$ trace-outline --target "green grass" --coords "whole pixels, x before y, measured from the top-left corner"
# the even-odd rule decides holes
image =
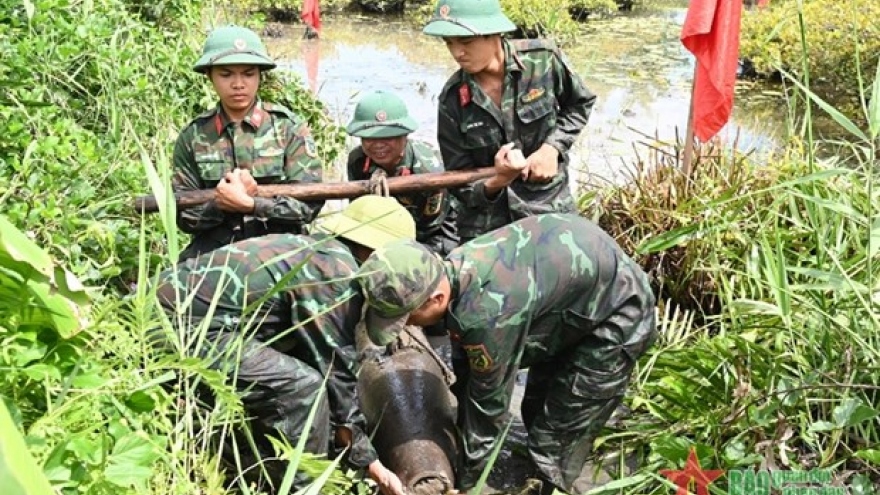
[[[599,205],[598,219],[649,268],[662,295],[661,341],[642,364],[631,402],[634,412],[623,428],[609,432],[602,441],[641,455],[643,467],[617,484],[627,489],[604,491],[617,493],[667,493],[670,488],[655,475],[662,469],[680,469],[690,448],[695,448],[705,469],[831,469],[835,480],[857,493],[872,493],[880,477],[880,459],[874,446],[880,439],[880,306],[880,274],[877,267],[880,224],[876,161],[880,120],[880,67],[867,72],[873,80],[859,78],[863,115],[854,121],[810,90],[810,66],[804,64],[801,79],[782,72],[795,89],[802,122],[791,127],[790,145],[765,163],[754,163],[750,157],[703,146],[688,194],[679,171],[641,163],[639,183],[597,193],[585,200]],[[811,120],[820,112],[838,124],[846,140],[816,141]],[[807,27],[800,16],[801,47],[805,54],[814,49],[806,40]],[[713,492],[723,494],[726,481],[717,482]]]

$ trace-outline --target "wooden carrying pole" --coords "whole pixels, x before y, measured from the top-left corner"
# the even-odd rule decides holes
[[[303,201],[356,198],[370,193],[370,180],[332,183],[306,183],[267,185],[258,186],[257,197],[270,198],[280,196],[290,197]],[[389,194],[402,194],[459,187],[494,175],[494,169],[490,167],[467,170],[440,172],[391,177],[387,179]],[[178,210],[188,209],[211,201],[214,197],[215,189],[207,189],[174,193]],[[133,205],[137,213],[152,213],[158,211],[157,199],[152,195],[136,197]]]
[[[682,171],[685,177],[685,187],[689,186],[693,169],[694,143],[694,93],[697,69],[696,65],[692,81],[689,104],[689,109],[683,155]]]

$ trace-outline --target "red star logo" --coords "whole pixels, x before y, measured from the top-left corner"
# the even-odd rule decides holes
[[[724,470],[703,470],[700,465],[699,460],[693,447],[690,450],[684,470],[662,470],[659,472],[677,486],[676,495],[689,495],[693,492],[688,491],[692,482],[695,487],[696,495],[709,495],[708,487],[712,482],[723,474]]]

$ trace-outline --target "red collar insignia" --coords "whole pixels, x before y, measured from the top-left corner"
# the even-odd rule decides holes
[[[471,94],[470,89],[468,83],[462,83],[459,89],[459,98],[460,106],[463,107],[467,106],[471,101]]]

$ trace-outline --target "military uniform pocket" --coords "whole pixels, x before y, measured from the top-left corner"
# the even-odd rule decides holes
[[[221,180],[229,170],[229,166],[221,157],[216,154],[208,154],[194,157],[198,168],[200,178],[205,182],[211,185],[215,184]]]
[[[535,100],[524,103],[521,98],[516,110],[518,121],[518,137],[522,144],[524,152],[527,156],[537,150],[556,126],[556,102],[550,93],[546,93],[541,97]]]
[[[606,399],[624,395],[633,369],[633,363],[622,352],[619,348],[610,348],[611,352],[605,353],[605,359],[600,361],[579,359],[575,368],[577,371],[572,379],[571,390],[572,394],[587,400]]]
[[[270,148],[268,149],[261,149],[257,151],[254,162],[251,169],[251,174],[259,184],[266,184],[282,181],[286,178],[284,169],[285,157],[284,150],[279,148]]]
[[[501,145],[502,137],[501,129],[493,122],[486,120],[466,120],[460,124],[460,131],[463,137],[463,146],[468,149],[473,150],[487,148],[493,150],[497,149]]]

